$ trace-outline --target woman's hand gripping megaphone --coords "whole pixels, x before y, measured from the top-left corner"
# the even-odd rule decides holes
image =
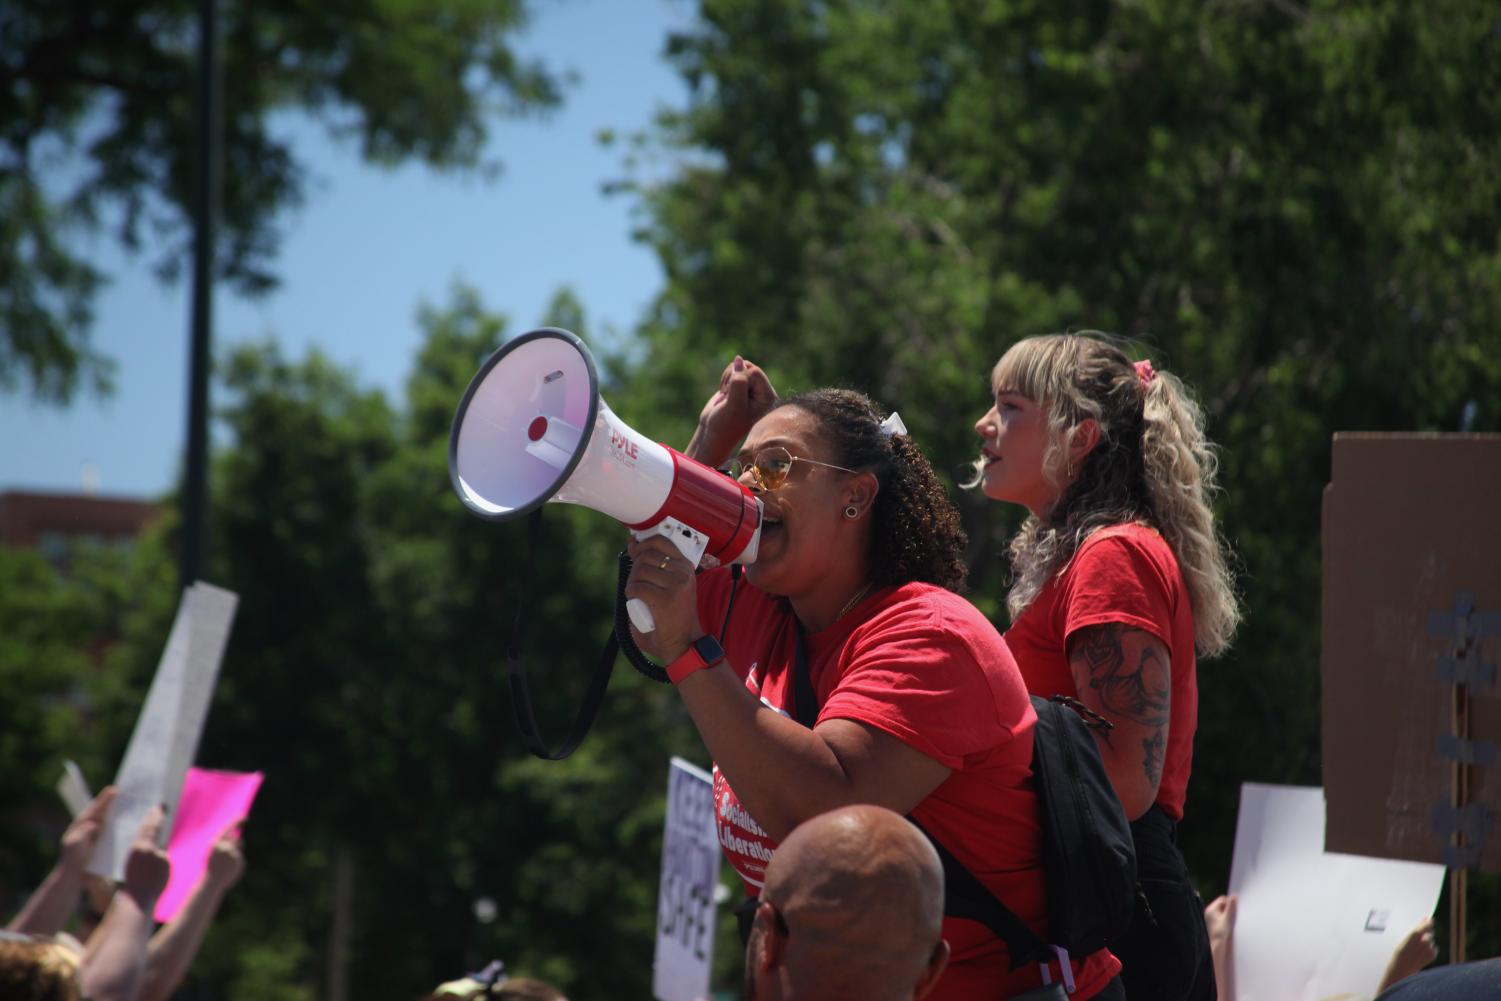
[[[624,592],[629,600],[634,639],[642,649],[666,663],[673,661],[704,633],[699,623],[696,590],[696,562],[689,559],[676,546],[669,535],[655,534],[642,539],[632,538],[626,547],[633,564]],[[638,606],[648,612],[650,629],[641,630],[635,611]]]
[[[706,568],[719,565],[719,561],[713,556],[705,555],[709,540],[706,534],[674,518],[667,517],[647,529],[631,532],[631,538],[638,543],[653,538],[660,538],[670,543],[675,549],[667,558],[667,562],[675,561],[696,568]],[[637,632],[644,634],[653,632],[656,628],[654,617],[650,607],[640,598],[628,597],[626,608],[631,623]]]

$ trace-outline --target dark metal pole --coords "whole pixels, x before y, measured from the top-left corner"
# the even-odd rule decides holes
[[[199,44],[196,89],[197,154],[194,169],[194,252],[186,460],[182,492],[181,583],[185,588],[201,577],[206,548],[207,471],[210,364],[217,204],[221,172],[219,130],[220,80],[216,0],[199,0]]]

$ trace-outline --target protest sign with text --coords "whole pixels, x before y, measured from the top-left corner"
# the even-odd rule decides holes
[[[696,1001],[708,997],[715,923],[715,892],[718,882],[720,855],[715,824],[712,779],[706,772],[674,756],[670,765],[661,872],[657,934],[653,973],[653,995],[660,1001]]]

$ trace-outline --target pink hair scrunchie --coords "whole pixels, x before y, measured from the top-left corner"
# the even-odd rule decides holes
[[[1146,389],[1155,378],[1157,373],[1149,359],[1144,359],[1134,363],[1134,368],[1137,375],[1143,388]]]

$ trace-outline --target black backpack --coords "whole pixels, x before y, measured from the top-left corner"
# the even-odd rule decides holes
[[[1013,970],[1028,962],[1046,962],[1057,957],[1058,948],[1081,959],[1105,947],[1129,928],[1137,896],[1136,862],[1132,832],[1102,762],[1092,729],[1110,729],[1114,725],[1069,696],[1055,695],[1048,699],[1031,696],[1037,719],[1031,763],[1039,806],[1048,918],[1048,941],[1044,942],[922,826],[912,821],[932,842],[944,867],[946,915],[981,921],[1007,944]],[[799,628],[797,638],[794,689],[798,721],[810,728],[816,720],[818,709]]]
[[[1042,941],[941,844],[930,836],[944,865],[946,891],[945,913],[982,922],[1007,943],[1014,969],[1028,961],[1044,962],[1055,957],[1055,946],[1080,959],[1105,947],[1128,929],[1134,912],[1137,892],[1136,863],[1132,832],[1105,770],[1091,730],[1112,725],[1069,696],[1056,695],[1049,699],[1031,697],[1038,719],[1035,729],[1032,767],[1040,817],[1048,919],[1047,942]]]
[[[1131,923],[1137,896],[1136,860],[1132,830],[1107,774],[1092,729],[1112,727],[1110,723],[1068,696],[1056,695],[1049,699],[1032,698],[1038,717],[1033,758],[1044,836],[1043,842],[1051,939],[1080,956],[1089,955],[1125,933]]]

